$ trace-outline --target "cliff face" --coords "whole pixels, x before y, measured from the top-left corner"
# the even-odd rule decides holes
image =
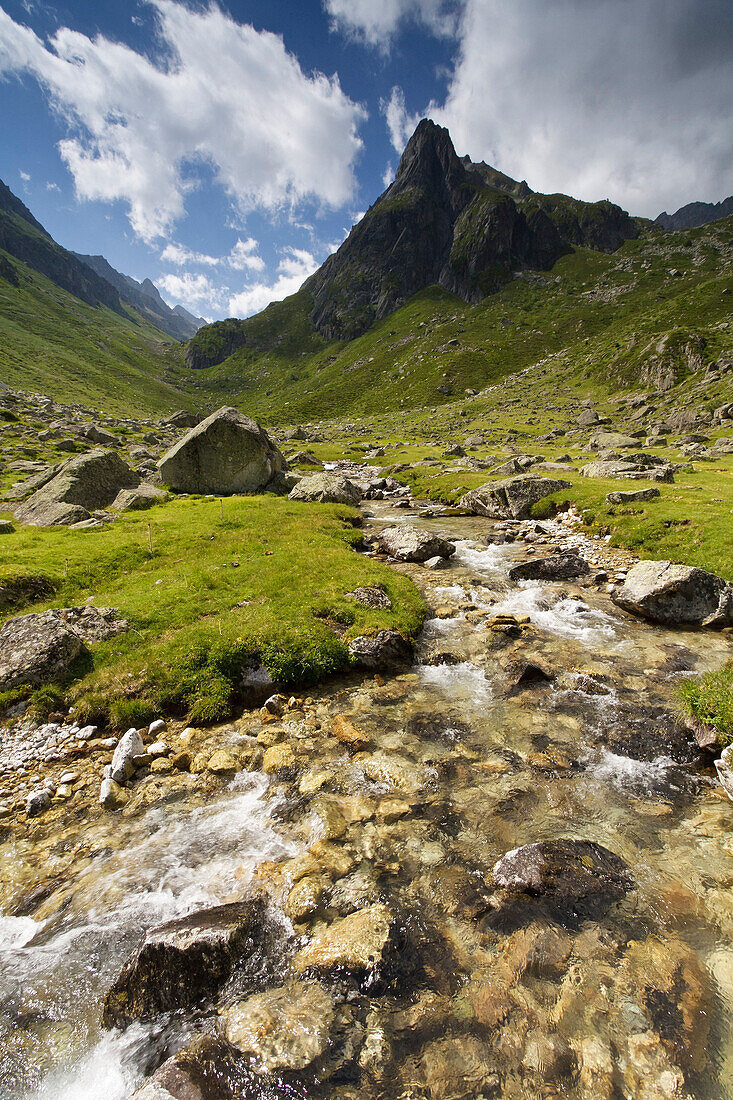
[[[423,119],[405,149],[394,181],[354,229],[339,250],[305,284],[314,301],[312,320],[325,339],[351,339],[425,287],[437,284],[470,302],[477,301],[507,281],[515,270],[548,268],[575,244],[609,252],[639,232],[632,218],[611,202],[589,204],[564,196],[541,196],[487,165],[458,158],[447,130]]]
[[[611,202],[585,203],[564,195],[541,195],[486,164],[458,158],[448,131],[429,120],[422,120],[405,149],[394,181],[356,225],[339,249],[303,284],[302,295],[309,301],[309,315],[318,335],[327,341],[353,339],[426,287],[438,285],[472,303],[499,289],[515,272],[528,269],[548,270],[561,256],[577,245],[610,252],[640,232],[633,218]],[[252,319],[245,321],[230,320],[203,327],[187,347],[186,364],[197,369],[216,364],[243,346],[258,348]]]

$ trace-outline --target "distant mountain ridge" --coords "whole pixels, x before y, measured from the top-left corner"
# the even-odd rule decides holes
[[[694,228],[725,218],[733,214],[733,195],[717,203],[693,202],[679,208],[674,214],[669,214],[665,211],[655,219],[656,224],[669,231],[676,231]]]
[[[104,256],[96,256],[73,253],[76,258],[85,264],[114,287],[122,299],[128,302],[164,332],[178,340],[183,341],[189,340],[205,322],[202,318],[197,318],[181,307],[171,308],[165,303],[153,282],[148,277],[141,283],[133,278],[118,271],[111,266]]]

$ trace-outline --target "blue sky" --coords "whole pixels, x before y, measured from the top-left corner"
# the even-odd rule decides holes
[[[449,127],[459,153],[486,160],[540,191],[563,191],[591,200],[609,197],[634,213],[652,216],[695,199],[718,201],[733,191],[733,5],[727,0],[238,0],[222,4],[182,3],[177,0],[70,0],[59,4],[30,0],[0,0],[0,175],[62,244],[79,252],[103,253],[118,270],[155,281],[166,298],[208,318],[248,314],[293,291],[343,239],[353,222],[383,190],[416,121],[425,113]]]

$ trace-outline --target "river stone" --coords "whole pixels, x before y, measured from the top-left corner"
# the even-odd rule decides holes
[[[665,561],[640,561],[630,569],[623,584],[612,593],[613,601],[628,612],[661,624],[674,627],[724,626],[733,624],[733,586],[721,578],[702,569]]]
[[[204,1035],[190,1042],[162,1064],[156,1071],[132,1096],[129,1100],[234,1100],[242,1095],[236,1088],[235,1082],[241,1078],[241,1068],[238,1064],[237,1052],[222,1038],[209,1035]]]
[[[62,675],[85,648],[81,638],[60,619],[56,611],[50,610],[44,612],[27,614],[7,621],[0,630],[0,691],[6,691],[22,685],[38,686]]]
[[[565,480],[525,476],[521,476],[498,481],[489,482],[465,494],[458,503],[459,507],[475,514],[497,519],[520,519],[529,518],[533,505],[552,494],[571,487],[571,483]]]
[[[644,502],[648,501],[660,496],[660,490],[654,487],[637,490],[617,491],[610,492],[606,496],[606,502],[613,505],[620,505],[629,503]]]
[[[377,536],[377,542],[381,550],[397,560],[407,562],[424,562],[436,556],[448,558],[455,553],[455,544],[412,525],[403,524],[383,529]]]
[[[362,495],[361,490],[350,480],[340,475],[329,472],[325,472],[302,478],[289,494],[289,499],[294,501],[332,503],[356,506],[360,502]]]
[[[133,775],[135,768],[133,758],[144,753],[145,749],[142,738],[137,729],[131,728],[123,736],[116,747],[112,758],[110,778],[116,783],[122,785]]]
[[[123,808],[129,800],[129,792],[122,786],[109,777],[105,777],[100,786],[100,791],[98,800],[100,805],[105,809],[113,811]]]
[[[213,413],[191,430],[159,460],[158,467],[163,483],[177,492],[216,494],[254,493],[265,489],[285,467],[285,460],[264,429],[253,420],[234,408],[224,407]]]
[[[281,1070],[301,1070],[319,1058],[327,1049],[335,1015],[331,997],[320,984],[292,981],[280,987],[256,994],[224,1010],[221,1014],[222,1029],[227,1040],[241,1053],[250,1057],[252,1068],[259,1074],[271,1074]]]
[[[116,512],[144,510],[157,503],[164,503],[169,499],[169,495],[166,491],[146,482],[133,489],[124,489],[119,492],[110,506]]]
[[[92,511],[107,508],[122,488],[135,488],[141,479],[115,452],[98,448],[74,457],[61,465],[55,475],[22,504],[14,513],[18,522],[36,526],[69,525],[87,519]]]
[[[369,671],[393,671],[411,664],[413,655],[412,644],[396,629],[378,631],[375,635],[361,635],[354,638],[349,642],[348,647],[356,667]]]
[[[124,1027],[135,1020],[148,1019],[162,1013],[190,1007],[211,1000],[229,977],[236,962],[252,944],[253,934],[261,920],[262,912],[259,903],[236,902],[193,913],[189,916],[160,925],[148,931],[139,947],[128,960],[105,998],[102,1020],[105,1027]]]
[[[722,752],[720,758],[714,761],[719,780],[730,800],[733,801],[733,745],[728,745]]]
[[[621,899],[631,887],[631,879],[624,862],[619,856],[597,843],[585,840],[562,839],[534,843],[509,851],[493,867],[494,884],[514,895],[527,895],[544,899],[552,909],[565,916],[578,916],[596,919],[603,915],[614,902]]]
[[[386,961],[391,941],[396,929],[396,919],[385,904],[376,904],[359,910],[341,919],[335,921],[317,935],[297,953],[293,961],[293,967],[297,975],[312,971],[334,977],[344,973],[357,977],[368,986],[381,970]]]
[[[530,561],[520,563],[509,570],[508,576],[512,581],[531,580],[556,581],[567,580],[586,575],[590,572],[590,568],[585,559],[575,552],[571,551],[566,553],[555,554],[544,558],[536,558]]]

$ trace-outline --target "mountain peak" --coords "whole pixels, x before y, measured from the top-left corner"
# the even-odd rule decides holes
[[[446,186],[451,189],[464,180],[466,172],[457,155],[448,129],[440,126],[425,117],[419,123],[407,144],[401,158],[394,182],[400,189],[410,186]]]

